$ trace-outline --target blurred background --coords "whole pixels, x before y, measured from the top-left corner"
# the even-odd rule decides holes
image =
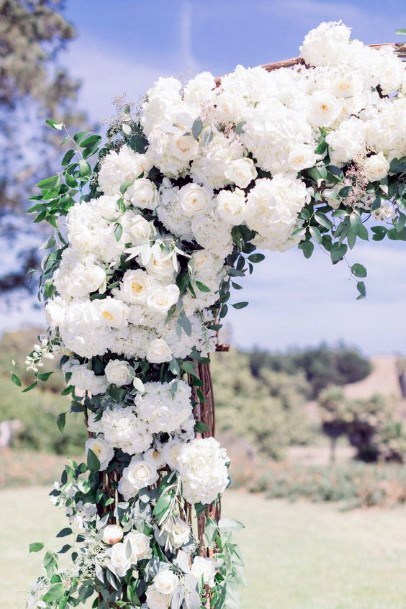
[[[218,436],[230,452],[232,485],[225,500],[225,512],[247,524],[240,538],[247,565],[247,587],[242,591],[243,609],[273,609],[403,609],[406,605],[405,571],[406,563],[406,469],[406,290],[405,275],[406,251],[401,242],[366,242],[359,245],[352,258],[368,267],[367,298],[358,302],[346,265],[333,265],[320,253],[305,261],[300,251],[268,255],[244,285],[248,308],[230,313],[223,337],[231,346],[230,352],[213,356]],[[342,19],[365,42],[398,41],[395,30],[406,25],[406,9],[403,0],[330,2],[323,0],[204,0],[86,0],[0,0],[0,529],[0,575],[4,575],[0,603],[7,609],[23,607],[29,583],[39,570],[39,558],[28,555],[28,542],[45,541],[58,548],[53,537],[65,518],[46,498],[53,480],[57,478],[67,455],[80,457],[85,439],[83,420],[70,416],[63,437],[55,424],[55,415],[68,409],[68,400],[60,395],[62,380],[57,372],[44,387],[25,394],[9,380],[13,357],[24,382],[30,382],[22,363],[44,325],[43,313],[36,299],[36,274],[41,254],[37,250],[48,234],[25,214],[36,181],[54,172],[62,153],[58,134],[45,126],[46,117],[64,121],[72,131],[89,128],[102,133],[114,111],[112,99],[123,94],[135,102],[161,74],[185,79],[205,69],[220,76],[240,64],[251,66],[296,56],[305,33],[322,21]]]

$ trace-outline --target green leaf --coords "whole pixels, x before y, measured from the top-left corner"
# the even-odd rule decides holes
[[[29,545],[29,552],[31,553],[35,553],[41,551],[44,547],[44,543],[40,542],[34,542],[30,544]]]
[[[406,29],[402,28],[395,30],[395,34],[400,35],[406,35]]]
[[[298,248],[302,250],[305,258],[308,259],[310,258],[314,250],[314,245],[311,241],[307,240],[308,241],[303,241],[299,243]]]
[[[43,601],[49,603],[56,601],[60,599],[64,596],[64,586],[61,582],[56,584],[52,585],[46,593],[42,598]]]
[[[54,188],[58,185],[60,184],[60,176],[56,175],[44,179],[40,181],[35,185],[42,190],[50,190]]]
[[[345,255],[347,251],[347,245],[343,244],[338,243],[340,242],[335,242],[332,246],[330,253],[331,259],[333,263],[337,263],[338,261],[342,260]]]
[[[46,124],[53,128],[57,130],[62,130],[64,126],[64,123],[57,122],[56,120],[52,119],[46,119]]]
[[[197,117],[193,123],[192,128],[192,134],[195,139],[198,139],[203,129],[203,123],[200,117]]]
[[[53,373],[53,371],[49,371],[51,372],[38,373],[37,376],[38,379],[45,382],[45,380],[46,382]]]
[[[181,366],[184,371],[193,376],[197,377],[197,375],[194,364],[192,362],[188,361],[184,361]]]
[[[69,149],[65,154],[61,162],[62,166],[66,166],[69,165],[69,164],[75,155],[76,153],[76,151],[72,149]]]
[[[318,228],[314,226],[309,226],[309,231],[311,235],[315,240],[316,242],[321,243],[322,238],[321,235],[321,234]]]
[[[85,179],[89,178],[92,172],[90,164],[86,161],[82,159],[79,162],[79,175],[80,177]]]
[[[67,527],[58,532],[60,533],[55,536],[59,538],[65,537],[72,534],[73,531],[72,530],[70,527]]]
[[[98,458],[95,454],[90,448],[87,453],[87,463],[88,469],[92,472],[94,472],[99,471],[100,467],[100,462]]]
[[[210,288],[203,283],[199,281],[196,280],[195,283],[199,290],[203,292],[207,293],[211,291]]]
[[[94,134],[80,140],[80,147],[84,147],[82,148],[93,146],[99,143],[102,138],[98,135]]]
[[[22,385],[22,382],[20,378],[17,374],[13,373],[11,373],[11,379],[14,384],[19,387],[23,386]]]
[[[60,432],[63,433],[64,427],[65,429],[66,419],[66,413],[59,413],[56,419],[57,426]]]
[[[366,288],[365,283],[361,281],[357,283],[357,287],[359,294],[357,298],[357,300],[359,300],[365,298],[366,294]]]
[[[316,212],[314,216],[317,222],[322,226],[330,230],[333,228],[333,223],[323,214],[319,212]]]
[[[202,421],[196,421],[194,428],[196,432],[201,433],[205,432],[209,429],[208,428],[207,424]]]
[[[25,393],[30,391],[37,386],[37,381],[35,381],[32,383],[23,390],[22,389],[22,393]]]
[[[237,309],[241,309],[246,307],[250,303],[246,302],[237,302],[239,303],[232,304],[233,308]]]
[[[255,253],[257,254],[252,254],[248,256],[248,260],[253,263],[258,263],[264,260],[266,256],[260,253]]]
[[[121,237],[123,232],[123,228],[121,224],[118,222],[116,222],[114,226],[114,233],[116,241],[119,241]]]
[[[357,277],[361,278],[365,278],[367,276],[367,272],[366,268],[362,265],[358,263],[356,263],[352,265],[351,270],[352,274]]]

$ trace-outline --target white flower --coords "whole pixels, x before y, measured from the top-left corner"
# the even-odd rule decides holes
[[[98,436],[94,438],[89,438],[86,442],[85,447],[86,455],[90,449],[95,455],[98,459],[100,463],[99,471],[105,470],[114,456],[114,450],[105,440],[102,436]]]
[[[74,386],[76,395],[80,396],[84,396],[86,392],[88,392],[93,395],[104,393],[107,388],[106,378],[104,375],[98,376],[84,364],[80,365],[77,361],[70,362],[63,367],[64,372],[71,374],[69,381],[69,384]]]
[[[171,596],[179,584],[179,579],[175,573],[168,569],[165,569],[158,572],[153,581],[154,588],[159,592],[159,594]]]
[[[130,483],[127,479],[122,477],[119,481],[118,486],[118,491],[123,497],[125,501],[129,501],[129,500],[137,495],[139,489]]]
[[[63,251],[61,263],[54,275],[54,281],[56,289],[63,298],[79,298],[87,296],[93,292],[100,291],[104,291],[106,282],[106,274],[104,269],[100,265],[95,264],[92,257],[83,257],[69,247]]]
[[[129,270],[125,272],[120,289],[120,293],[127,303],[135,303],[140,304],[145,303],[147,297],[155,283],[154,279],[149,276],[146,272],[140,269],[135,270]]]
[[[379,181],[386,177],[389,171],[390,166],[388,161],[382,153],[378,153],[370,156],[366,158],[363,162],[362,167],[364,173],[369,182]]]
[[[123,528],[119,525],[107,525],[102,531],[102,541],[108,545],[112,545],[116,544],[122,540],[124,535]]]
[[[127,480],[134,488],[140,489],[155,483],[158,479],[159,475],[155,467],[151,463],[146,461],[140,456],[134,456],[127,467],[123,471],[123,478]]]
[[[148,425],[148,429],[153,433],[165,432],[170,433],[178,429],[188,418],[192,412],[191,399],[191,390],[189,385],[180,379],[177,383],[176,391],[172,391],[173,387],[170,383],[149,382],[144,384],[145,392],[143,395],[137,395],[134,400],[137,410],[137,415]]]
[[[147,588],[146,594],[147,604],[148,609],[168,609],[171,602],[171,595],[161,595],[158,591],[153,584]]]
[[[308,117],[311,124],[318,127],[330,127],[337,119],[341,111],[341,105],[338,99],[327,92],[322,90],[320,91],[316,91],[310,96],[309,101]]]
[[[325,65],[338,65],[343,59],[343,55],[349,42],[351,32],[350,28],[339,22],[329,22],[320,24],[317,28],[313,29],[306,35],[302,45],[300,48],[302,56],[306,62],[314,66]]]
[[[297,144],[291,148],[288,159],[289,168],[296,172],[302,171],[304,169],[312,167],[316,164],[317,158],[316,154],[314,152],[313,147],[305,144]]]
[[[376,220],[384,222],[396,217],[396,211],[393,205],[388,201],[384,201],[378,209],[373,211],[373,215]]]
[[[148,242],[150,238],[155,232],[154,225],[146,220],[142,215],[136,215],[132,217],[127,229],[131,239],[132,244],[137,245],[141,245]]]
[[[171,469],[177,469],[178,458],[181,448],[182,450],[183,442],[177,438],[173,438],[164,444],[162,448],[162,454],[165,461]]]
[[[341,165],[348,162],[364,151],[365,147],[365,127],[362,121],[355,117],[352,117],[340,123],[338,128],[327,135],[326,141],[329,146],[330,155],[332,163],[337,165]]]
[[[170,361],[172,358],[172,352],[165,340],[161,339],[154,339],[148,346],[147,354],[146,359],[151,363],[160,363]]]
[[[113,568],[113,571],[120,577],[124,577],[127,572],[131,566],[131,559],[127,556],[126,545],[120,542],[115,544],[110,551],[110,563]]]
[[[169,153],[173,155],[176,158],[185,161],[189,161],[193,159],[196,155],[198,150],[198,143],[192,135],[179,134],[174,136],[170,138],[169,143]]]
[[[212,502],[224,491],[228,484],[228,473],[227,469],[228,457],[226,452],[214,438],[206,438],[204,439],[196,439],[182,446],[177,461],[177,466],[182,484],[183,495],[186,500],[192,504],[198,503],[209,504]]]
[[[65,315],[65,311],[66,305],[63,300],[59,297],[55,297],[54,299],[50,299],[45,306],[45,313],[47,324],[53,329],[54,329],[62,324]]]
[[[239,225],[243,223],[245,218],[245,209],[246,205],[245,200],[245,195],[243,191],[238,188],[233,192],[224,189],[217,195],[217,210],[219,215],[224,221],[234,225]]]
[[[106,325],[113,328],[123,328],[127,326],[129,313],[128,308],[122,301],[108,296],[107,298],[96,301],[98,303],[99,313],[101,318]]]
[[[176,252],[172,249],[168,247],[161,247],[161,243],[156,242],[151,251],[151,257],[149,261],[146,265],[147,272],[154,277],[161,280],[167,280],[169,281],[173,279],[175,268],[177,268],[176,256]]]
[[[189,524],[180,518],[177,518],[173,520],[169,520],[164,530],[168,533],[171,544],[176,549],[181,547],[187,543],[190,539],[191,531]]]
[[[101,190],[106,194],[110,195],[119,194],[120,190],[120,186],[126,182],[134,180],[144,173],[150,170],[152,166],[151,160],[145,155],[134,152],[127,146],[123,145],[118,152],[114,151],[110,151],[103,159],[98,177]]]
[[[109,444],[122,450],[130,455],[140,453],[148,449],[152,442],[152,436],[149,432],[144,422],[136,416],[135,412],[130,407],[122,407],[117,406],[113,408],[104,410],[100,421],[100,425],[105,438]]]
[[[128,188],[125,194],[125,198],[129,200],[135,207],[152,210],[156,208],[158,201],[158,192],[154,183],[150,180],[146,178],[140,178],[135,180],[133,184]]]
[[[108,383],[113,384],[119,387],[130,384],[134,376],[134,372],[128,362],[121,360],[112,360],[108,362],[105,368],[105,373]]]
[[[152,551],[150,547],[150,537],[137,531],[132,531],[126,535],[125,541],[130,543],[132,553],[131,556],[131,561],[134,565],[139,561],[152,557]]]
[[[169,284],[171,285],[156,287],[152,289],[147,297],[146,303],[148,307],[159,314],[164,315],[168,312],[171,307],[177,303],[180,294],[179,289],[175,284]]]
[[[154,465],[155,468],[158,469],[162,468],[165,464],[165,460],[160,450],[158,450],[155,446],[147,451],[143,454],[143,458],[148,462]]]
[[[207,206],[211,198],[211,194],[209,190],[200,186],[197,184],[192,183],[184,186],[179,190],[179,203],[183,212],[186,216],[191,217],[203,211]]]
[[[196,556],[193,561],[191,569],[191,573],[200,581],[198,582],[213,588],[215,584],[215,576],[216,572],[215,563],[212,559]]]
[[[239,188],[243,189],[247,188],[250,183],[256,178],[257,172],[254,164],[252,160],[253,159],[245,158],[235,160],[231,161],[227,167],[224,173],[225,177],[231,182],[235,184]]]

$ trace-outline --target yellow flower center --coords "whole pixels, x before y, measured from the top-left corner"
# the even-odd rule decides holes
[[[140,294],[143,290],[143,286],[140,282],[136,281],[132,281],[134,282],[131,282],[131,287],[132,291],[136,294]]]
[[[110,321],[114,319],[114,316],[108,311],[103,311],[102,313],[102,317],[106,320]]]

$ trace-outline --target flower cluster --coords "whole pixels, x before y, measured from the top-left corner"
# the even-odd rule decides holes
[[[219,82],[209,73],[199,74],[184,86],[175,78],[160,78],[148,92],[136,117],[125,107],[103,143],[98,135],[76,134],[74,147],[65,154],[62,173],[41,181],[33,210],[57,228],[50,254],[44,259],[41,283],[49,329],[26,362],[39,381],[46,380],[41,360],[59,352],[73,411],[85,413],[89,437],[86,443],[87,463],[67,465],[59,485],[52,491],[53,501],[65,508],[71,526],[83,536],[72,573],[59,570],[56,555],[46,553],[47,579],[40,579],[31,596],[31,607],[75,606],[96,593],[105,606],[140,606],[151,609],[227,606],[234,598],[232,583],[237,582],[240,559],[235,545],[207,506],[216,503],[228,484],[228,454],[212,437],[201,414],[207,397],[198,372],[218,343],[218,333],[231,301],[231,288],[241,289],[237,281],[265,257],[256,248],[282,251],[296,245],[310,258],[315,242],[327,251],[335,265],[359,239],[369,238],[365,220],[370,216],[381,224],[372,227],[373,239],[406,239],[405,191],[406,151],[406,82],[404,66],[392,48],[372,49],[350,38],[350,30],[342,23],[323,23],[305,37],[298,65],[273,71],[239,66]],[[365,268],[357,263],[350,266],[360,297],[365,296]],[[194,535],[191,514],[194,507],[209,523],[204,534]],[[86,160],[98,153],[94,167]],[[231,303],[236,309],[246,306],[246,302]]]

